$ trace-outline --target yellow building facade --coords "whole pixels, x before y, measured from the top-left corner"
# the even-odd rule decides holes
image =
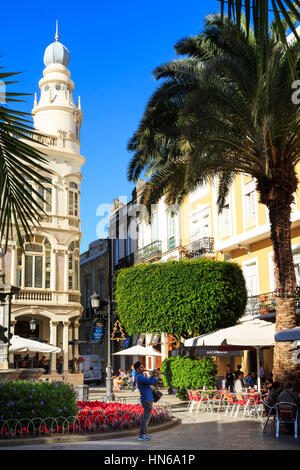
[[[248,303],[243,320],[253,318],[261,313],[269,313],[268,318],[273,314],[272,293],[275,289],[274,280],[273,249],[270,237],[270,229],[268,213],[266,206],[260,203],[255,180],[247,175],[239,174],[235,179],[228,196],[222,213],[218,215],[217,202],[217,181],[213,181],[198,188],[187,196],[181,208],[182,228],[182,246],[188,246],[193,253],[193,246],[203,246],[206,238],[210,238],[213,248],[213,253],[201,255],[202,256],[210,256],[220,260],[226,260],[238,263],[241,267],[245,278],[248,294]],[[300,285],[300,194],[296,193],[291,215],[292,227],[291,234],[293,255],[297,280]],[[237,364],[242,364],[242,370],[246,373],[256,364],[252,352],[244,351],[241,355],[231,358],[231,365],[236,368]],[[267,375],[272,371],[273,349],[264,349],[261,357]],[[219,365],[219,375],[224,375],[228,357],[216,359]],[[263,305],[267,307],[264,312],[260,309]]]

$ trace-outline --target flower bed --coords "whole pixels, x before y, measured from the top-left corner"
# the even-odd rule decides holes
[[[106,403],[97,401],[89,402],[84,402],[78,401],[77,406],[78,412],[77,416],[54,418],[48,418],[20,419],[0,420],[0,437],[4,438],[49,435],[60,433],[69,434],[129,429],[136,427],[140,424],[143,413],[143,407],[140,405],[135,405],[116,403]],[[152,410],[152,414],[150,423],[157,424],[169,419],[171,414],[169,408],[164,406],[155,406]]]

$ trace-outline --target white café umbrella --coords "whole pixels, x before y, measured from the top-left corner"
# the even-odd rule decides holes
[[[37,352],[46,353],[57,353],[61,352],[61,348],[51,345],[50,345],[18,336],[17,335],[13,335],[10,341],[9,352],[14,353],[32,352],[33,353]]]
[[[205,334],[194,338],[187,339],[184,344],[186,347],[205,346],[239,346],[244,348],[251,347],[256,348],[258,389],[261,390],[259,367],[259,351],[261,347],[275,346],[275,324],[257,319],[246,321],[231,327],[219,330],[209,334]]]
[[[117,352],[112,355],[131,355],[150,356],[161,356],[163,355],[159,352],[150,347],[145,347],[140,345],[136,345],[118,352]]]

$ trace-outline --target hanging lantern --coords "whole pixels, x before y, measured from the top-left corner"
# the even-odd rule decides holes
[[[36,330],[36,322],[33,317],[29,322],[30,329],[32,332]]]

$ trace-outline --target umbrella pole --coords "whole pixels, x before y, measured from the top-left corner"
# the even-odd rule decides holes
[[[259,353],[260,349],[258,346],[256,349],[257,371],[257,380],[258,390],[260,393],[261,389],[261,385],[260,372],[260,360]]]

